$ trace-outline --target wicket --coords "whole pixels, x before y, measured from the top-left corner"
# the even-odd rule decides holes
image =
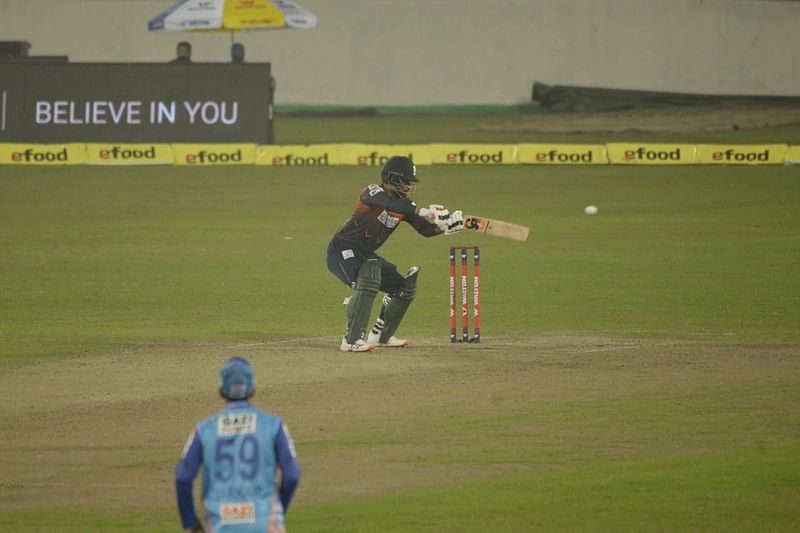
[[[456,252],[460,250],[461,281],[460,285],[461,299],[461,337],[460,342],[467,342],[480,343],[480,248],[476,245],[451,245],[449,254],[450,262],[450,276],[449,280],[450,298],[450,339],[452,343],[458,342],[457,333],[456,304]],[[474,337],[469,339],[469,312],[468,289],[468,253],[469,249],[473,250],[473,317]]]

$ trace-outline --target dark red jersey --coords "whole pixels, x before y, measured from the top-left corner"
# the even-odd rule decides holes
[[[344,225],[339,228],[333,238],[334,241],[345,241],[365,254],[370,255],[385,242],[403,220],[408,223],[420,234],[427,237],[440,234],[441,230],[434,224],[416,214],[416,204],[408,199],[396,198],[386,193],[380,184],[371,184],[362,190],[353,213]]]

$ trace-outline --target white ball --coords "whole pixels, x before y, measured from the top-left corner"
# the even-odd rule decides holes
[[[593,215],[597,213],[598,212],[598,208],[594,205],[590,205],[585,207],[584,212],[587,215]]]

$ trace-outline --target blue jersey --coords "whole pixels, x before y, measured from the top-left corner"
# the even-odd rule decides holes
[[[300,471],[288,429],[279,418],[256,408],[246,401],[228,402],[225,409],[199,423],[187,442],[182,458],[176,468],[176,489],[183,528],[191,527],[197,520],[192,499],[192,481],[197,475],[200,465],[204,467],[202,491],[207,531],[236,533],[285,531],[284,516],[300,477]],[[276,488],[276,471],[279,467],[281,471],[281,484]]]

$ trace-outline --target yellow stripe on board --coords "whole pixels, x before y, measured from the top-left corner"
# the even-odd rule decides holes
[[[786,151],[784,156],[784,160],[785,164],[796,165],[800,164],[800,145],[795,145],[793,146],[789,146]]]
[[[700,162],[703,164],[748,165],[783,164],[787,146],[783,144],[757,145],[709,145],[697,145]]]
[[[262,145],[257,148],[255,161],[255,165],[272,166],[325,166],[340,165],[340,144],[320,144],[318,145]]]
[[[517,164],[518,144],[480,144],[465,143],[461,144],[430,144],[432,164],[453,165],[494,165]]]
[[[588,165],[609,164],[606,145],[552,144],[519,144],[518,160],[519,164],[535,164],[558,165],[573,164]]]
[[[107,165],[158,165],[171,164],[175,162],[170,144],[90,144],[86,144],[86,155],[85,160],[86,164]]]
[[[660,144],[638,143],[611,143],[607,145],[610,164],[664,165],[698,164],[695,145],[687,144]]]
[[[213,165],[253,165],[255,162],[256,144],[210,144],[206,145],[194,144],[173,144],[172,148],[175,160],[175,164],[180,165],[202,166]]]
[[[430,145],[405,145],[371,144],[346,143],[340,146],[340,162],[344,165],[369,166],[381,166],[390,158],[397,155],[408,157],[417,165],[431,165],[431,150]]]
[[[84,144],[73,143],[61,144],[0,144],[0,164],[19,165],[72,165],[85,163],[86,155],[86,148]]]
[[[761,165],[800,164],[800,147],[782,144],[745,145],[703,144],[631,143],[587,144],[536,143],[504,144],[455,143],[403,144],[332,143],[297,145],[224,144],[220,143],[192,144],[135,143],[131,144],[98,143],[84,144],[77,143],[51,144],[0,143],[0,164],[37,164],[41,165],[102,164],[252,165],[273,166],[382,166],[391,156],[402,155],[410,158],[418,165],[595,165],[604,164],[627,165],[690,165],[699,164],[732,165]]]

